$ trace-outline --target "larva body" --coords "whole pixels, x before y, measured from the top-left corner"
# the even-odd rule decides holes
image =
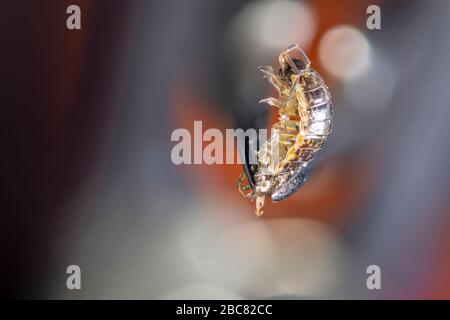
[[[253,169],[254,175],[246,179],[252,179],[252,192],[246,196],[256,199],[256,215],[262,214],[262,207],[266,196],[270,196],[274,202],[280,201],[296,191],[306,181],[306,170],[309,163],[323,146],[332,128],[333,108],[331,102],[331,94],[321,78],[310,66],[310,62],[304,53],[296,44],[281,53],[279,57],[280,68],[276,71],[270,66],[259,67],[265,76],[276,89],[279,94],[278,98],[268,98],[261,101],[278,108],[279,114],[278,121],[273,125],[270,139],[262,145],[257,154],[257,165]],[[292,57],[293,50],[297,53],[298,57]],[[238,183],[241,193],[243,188]]]

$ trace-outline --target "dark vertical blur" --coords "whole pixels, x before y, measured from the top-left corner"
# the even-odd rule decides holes
[[[114,113],[117,109],[115,89],[120,81],[117,73],[123,65],[119,60],[124,51],[132,4],[124,1],[76,1],[82,8],[82,31],[69,31],[66,27],[66,8],[74,1],[2,1],[0,15],[0,29],[2,41],[0,57],[2,74],[1,89],[2,114],[1,119],[2,172],[1,185],[2,203],[1,226],[2,244],[0,269],[2,294],[11,297],[21,297],[34,296],[48,276],[48,266],[54,257],[54,249],[58,244],[58,226],[62,217],[58,213],[70,194],[74,192],[85,182],[87,177],[98,169],[100,150],[104,150],[107,140],[105,134],[111,127]]]

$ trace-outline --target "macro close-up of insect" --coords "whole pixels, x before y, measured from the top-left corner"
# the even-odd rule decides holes
[[[309,169],[309,165],[317,153],[323,146],[332,129],[333,107],[329,90],[317,72],[310,67],[310,62],[304,51],[295,43],[279,54],[279,69],[277,70],[270,66],[262,66],[258,68],[264,73],[264,77],[274,86],[278,93],[278,98],[270,97],[260,101],[278,109],[278,121],[272,126],[270,138],[260,146],[259,150],[249,150],[256,153],[256,164],[249,163],[247,156],[244,165],[244,172],[238,177],[237,186],[240,193],[245,197],[256,201],[256,215],[260,216],[263,212],[263,208],[266,196],[270,196],[273,202],[281,201],[295,192],[305,183]]]

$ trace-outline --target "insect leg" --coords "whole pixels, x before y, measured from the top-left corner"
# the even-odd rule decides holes
[[[273,202],[277,202],[282,200],[286,198],[296,192],[299,188],[303,186],[306,181],[308,176],[309,170],[306,166],[303,166],[284,184],[276,189],[271,196]]]
[[[267,98],[266,98],[259,101],[259,103],[266,103],[272,106],[280,108],[283,107],[283,102],[278,99],[271,97]]]
[[[246,192],[243,191],[247,191],[252,189],[250,184],[244,186],[243,184],[246,178],[246,176],[244,172],[242,172],[238,178],[236,182],[236,186],[238,190],[244,198],[249,198],[252,196],[253,192],[244,193]]]
[[[294,96],[297,84],[298,84],[299,79],[298,76],[295,80],[293,85],[289,92],[289,94],[287,98],[283,101],[280,100],[272,97],[266,98],[259,101],[259,103],[266,103],[272,106],[279,108],[284,108],[287,106],[287,102],[289,102]]]
[[[266,103],[270,105],[275,107],[282,108],[286,107],[286,102],[290,101],[294,95],[297,86],[299,82],[299,77],[298,75],[300,72],[290,56],[287,54],[289,49],[280,55],[286,54],[283,61],[287,61],[288,64],[294,66],[293,69],[297,75],[294,81],[290,87],[290,92],[288,98],[283,102],[279,99],[271,97],[264,99],[260,100],[259,103]],[[287,87],[287,86],[275,73],[271,66],[260,66],[258,69],[264,73],[264,77],[277,89],[278,95],[281,98],[281,91]]]
[[[277,91],[278,93],[278,97],[281,97],[281,93],[284,88],[286,88],[286,84],[277,76],[275,72],[271,66],[260,66],[258,69],[263,72],[264,76],[264,78],[268,80]],[[269,97],[270,98],[263,99],[258,102],[261,103],[266,103],[272,106],[278,107],[278,108],[282,106],[283,103],[278,99],[277,98]]]
[[[282,101],[278,99],[271,97],[264,99],[260,100],[259,103],[266,103],[272,106],[274,106],[280,108],[284,108],[286,107],[288,102],[292,99],[295,93],[295,91],[299,82],[299,76],[296,76],[296,77],[290,89],[288,97]]]
[[[297,75],[291,87],[290,88],[290,92],[288,98],[284,101],[287,101],[281,106],[284,107],[285,107],[286,102],[290,101],[293,97],[297,88],[298,82],[299,84],[299,78],[301,78]]]
[[[291,67],[295,74],[299,74],[301,70],[305,70],[305,69],[309,68],[310,62],[304,51],[296,44],[295,44],[288,47],[287,49],[280,53],[279,57],[279,61],[280,65],[284,68],[288,65]],[[292,54],[295,51],[297,54],[293,59]],[[296,63],[292,60],[295,59],[299,64]]]

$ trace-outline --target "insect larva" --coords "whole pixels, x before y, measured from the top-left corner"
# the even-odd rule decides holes
[[[333,107],[331,103],[331,94],[318,73],[310,67],[310,62],[303,50],[296,43],[279,54],[279,67],[276,72],[271,66],[263,66],[258,68],[264,73],[264,77],[275,87],[278,93],[278,98],[271,97],[260,101],[278,108],[279,114],[278,120],[272,127],[271,137],[257,152],[257,165],[248,165],[237,181],[238,190],[246,197],[256,200],[256,215],[262,215],[265,196],[270,196],[272,201],[276,202],[286,198],[300,188],[306,180],[308,165],[323,146],[327,137],[331,132],[332,127]],[[249,183],[243,186],[245,179]],[[246,194],[246,190],[252,190]]]

